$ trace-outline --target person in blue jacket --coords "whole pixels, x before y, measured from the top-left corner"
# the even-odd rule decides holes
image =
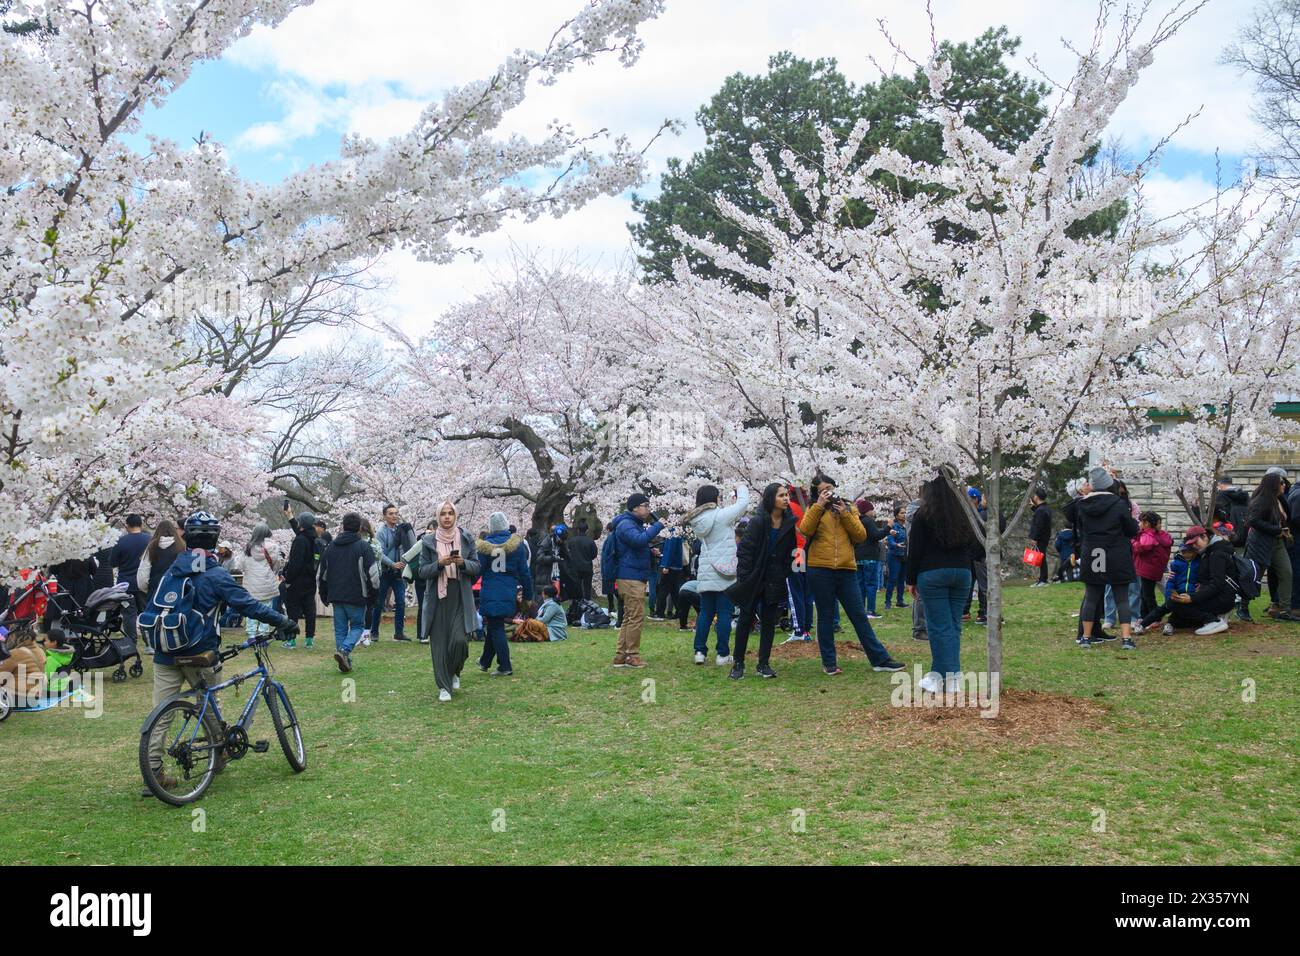
[[[181,577],[193,578],[193,609],[202,616],[203,628],[197,640],[183,651],[182,658],[191,658],[220,648],[220,633],[217,623],[223,607],[231,608],[241,616],[273,625],[286,637],[294,636],[298,627],[289,617],[254,599],[219,562],[215,553],[220,537],[220,522],[208,512],[197,512],[184,521],[183,534],[187,550],[178,555],[159,585],[155,598],[173,590],[167,586]],[[200,679],[208,683],[217,683],[214,668],[178,664],[174,656],[163,651],[150,632],[158,607],[152,598],[139,622],[154,650],[153,706],[180,694],[184,683],[196,688]],[[149,755],[154,767],[161,768],[166,727],[161,721],[149,745]],[[163,773],[159,775],[165,787],[177,786],[175,781],[168,783],[169,775]],[[141,795],[152,796],[152,791],[146,788]],[[226,761],[218,757],[218,770]]]
[[[476,546],[482,568],[479,608],[483,618],[486,635],[483,653],[478,662],[481,671],[488,673],[495,658],[498,665],[492,676],[509,676],[513,673],[505,627],[505,621],[516,613],[518,591],[522,589],[524,598],[530,601],[535,593],[523,538],[510,532],[508,519],[503,512],[494,512],[489,516],[487,536],[477,539]]]
[[[906,584],[904,568],[907,552],[907,534],[904,509],[900,508],[895,511],[894,520],[886,537],[887,551],[887,582],[885,607],[890,609],[891,603],[895,603],[902,609],[908,606],[904,600],[904,589]]]
[[[637,492],[628,498],[626,511],[614,519],[612,564],[622,605],[616,654],[612,662],[615,667],[644,667],[640,652],[641,632],[646,613],[647,584],[652,572],[651,543],[664,527],[663,522],[656,520],[648,524],[651,514],[648,496]]]
[[[1071,527],[1064,527],[1055,535],[1054,546],[1058,554],[1058,565],[1055,578],[1059,583],[1077,579],[1077,573],[1074,564],[1074,533]]]

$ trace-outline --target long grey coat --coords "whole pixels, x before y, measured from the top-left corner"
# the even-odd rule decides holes
[[[477,628],[476,614],[472,583],[480,576],[481,568],[474,541],[466,532],[460,530],[460,551],[465,563],[458,571],[457,579],[449,582],[449,587],[460,586],[462,610],[464,615],[466,632],[472,634]],[[418,575],[429,583],[425,590],[422,619],[425,631],[430,630],[438,600],[437,579],[445,570],[437,565],[438,558],[435,533],[426,533],[422,539],[421,563]]]

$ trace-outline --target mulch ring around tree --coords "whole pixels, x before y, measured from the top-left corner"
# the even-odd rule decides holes
[[[929,746],[940,748],[1014,745],[1019,747],[1052,746],[1077,746],[1089,741],[1104,728],[1109,709],[1099,701],[1042,691],[1010,689],[1001,691],[994,716],[981,716],[995,711],[986,695],[977,700],[956,699],[943,706],[924,706],[920,697],[905,693],[909,689],[895,684],[888,706],[858,709],[836,719],[827,726],[827,731],[860,741],[871,748]]]

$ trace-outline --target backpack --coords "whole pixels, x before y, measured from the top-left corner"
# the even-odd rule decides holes
[[[617,526],[610,534],[610,538],[601,553],[601,581],[608,585],[612,585],[616,577],[619,558],[620,544],[617,534]]]
[[[1258,597],[1261,592],[1261,574],[1258,565],[1251,559],[1235,554],[1227,576],[1227,583],[1243,600],[1248,601]]]
[[[596,629],[609,627],[612,621],[608,612],[590,600],[583,600],[580,605],[580,626],[584,629]]]
[[[205,616],[194,608],[197,577],[207,570],[205,556],[196,554],[188,569],[182,572],[174,562],[162,579],[146,610],[138,616],[138,625],[150,648],[169,655],[182,653],[198,644],[207,630]]]

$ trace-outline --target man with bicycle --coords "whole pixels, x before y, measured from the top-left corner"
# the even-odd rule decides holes
[[[246,617],[270,624],[281,632],[281,637],[292,638],[298,627],[289,617],[256,600],[234,580],[229,571],[221,566],[215,553],[220,536],[220,521],[206,512],[197,512],[184,521],[183,534],[187,550],[175,558],[174,569],[178,575],[193,575],[193,608],[202,618],[202,632],[186,647],[183,658],[189,658],[219,649],[221,640],[218,619],[224,605]],[[146,638],[154,651],[154,706],[179,694],[184,684],[197,688],[199,682],[216,683],[215,668],[177,665],[172,654],[165,653],[146,631]],[[154,768],[162,768],[163,734],[161,728],[150,741],[149,754]],[[158,599],[166,588],[173,571],[169,571],[154,597]],[[219,756],[216,769],[221,769],[225,761]],[[154,794],[146,787],[141,795],[149,797]],[[163,782],[165,786],[176,786],[175,780]],[[157,610],[152,600],[148,611]]]

